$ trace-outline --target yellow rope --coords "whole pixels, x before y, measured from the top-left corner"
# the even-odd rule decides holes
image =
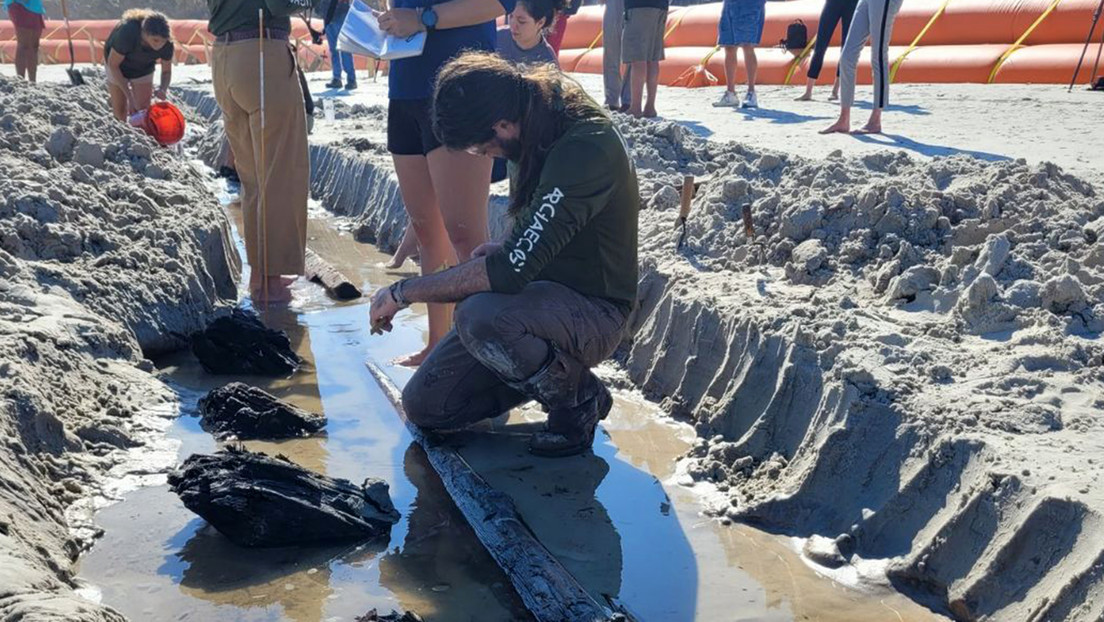
[[[575,73],[584,56],[592,51],[602,39],[603,35],[602,30],[599,30],[598,34],[591,43],[577,58],[570,71],[570,73]]]
[[[1032,33],[1058,6],[1061,0],[1053,0],[1046,10],[1040,15],[1016,41],[1013,45],[1004,52],[992,69],[989,75],[987,82],[991,84],[994,80],[997,73],[1000,68],[1011,55],[1022,46],[1023,41],[1027,39]]]
[[[678,18],[672,26],[664,33],[663,40],[666,41],[669,36],[681,25],[685,17],[690,11],[694,7],[689,6],[680,11]]]
[[[705,56],[699,64],[699,66],[705,67],[711,59],[723,46],[717,45],[709,52]]]
[[[807,57],[815,45],[818,36],[814,34],[814,36],[808,41],[806,46],[798,57],[793,60],[787,72],[784,82],[785,85],[789,85],[793,76],[801,62]]]
[[[908,47],[894,63],[892,67],[889,82],[892,84],[899,69],[908,55],[916,48],[921,40],[941,15],[945,12],[950,0],[945,0],[939,8],[932,16],[924,27],[917,35]]]

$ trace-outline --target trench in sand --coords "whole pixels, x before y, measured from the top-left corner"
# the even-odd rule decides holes
[[[185,509],[164,484],[134,490],[96,516],[105,535],[79,564],[86,590],[134,620],[350,620],[372,608],[413,610],[430,620],[526,620],[524,608],[449,499],[364,365],[365,359],[382,364],[422,343],[425,318],[416,311],[405,314],[387,339],[368,338],[365,300],[334,304],[314,284],[296,284],[298,302],[290,309],[267,311],[267,322],[285,330],[308,365],[291,379],[242,378],[306,409],[327,414],[331,423],[323,436],[275,443],[246,442],[250,449],[283,454],[307,468],[356,481],[368,476],[384,478],[403,517],[385,547],[347,546],[256,550],[238,548]],[[692,427],[665,419],[654,405],[629,392],[618,392],[617,404],[590,456],[545,461],[528,455],[517,423],[540,415],[525,410],[506,426],[502,422],[459,437],[463,455],[492,485],[510,495],[538,537],[596,598],[612,597],[641,620],[926,620],[938,618],[898,594],[859,592],[816,574],[783,539],[741,525],[724,525],[701,516],[698,492],[678,485],[677,462],[695,439]],[[308,245],[370,291],[395,277],[381,268],[386,256],[354,239],[341,219],[313,210]],[[177,460],[218,446],[191,415],[196,401],[205,391],[238,378],[205,376],[187,352],[157,361],[168,384],[179,393],[183,414],[167,432],[179,446]],[[388,373],[401,384],[410,372],[387,366]]]

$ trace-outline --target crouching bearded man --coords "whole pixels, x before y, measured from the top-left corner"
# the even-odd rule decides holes
[[[374,328],[389,330],[392,316],[411,303],[456,302],[455,327],[437,346],[404,389],[402,402],[410,420],[427,429],[454,429],[497,416],[533,399],[548,411],[547,426],[529,440],[532,453],[552,457],[574,455],[590,449],[598,422],[607,416],[613,403],[610,392],[590,369],[611,355],[621,340],[637,294],[637,223],[639,196],[637,179],[626,146],[607,115],[577,84],[553,68],[520,69],[494,55],[469,52],[441,69],[433,100],[433,129],[446,148],[510,159],[513,171],[509,209],[513,229],[504,242],[486,244],[474,250],[472,259],[439,273],[400,281],[374,294],[370,313]]]

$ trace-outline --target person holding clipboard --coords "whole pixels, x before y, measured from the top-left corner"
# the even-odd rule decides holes
[[[490,157],[446,149],[433,133],[430,108],[434,82],[440,69],[464,50],[494,51],[496,39],[496,18],[514,10],[515,0],[394,0],[394,5],[378,15],[379,27],[388,34],[403,40],[422,31],[426,34],[422,54],[391,61],[389,81],[388,148],[393,158],[403,200],[418,241],[422,274],[431,274],[469,259],[474,250],[488,241],[488,204],[492,162]],[[395,361],[406,366],[418,366],[451,328],[452,305],[430,304],[429,309],[429,338],[425,350]]]

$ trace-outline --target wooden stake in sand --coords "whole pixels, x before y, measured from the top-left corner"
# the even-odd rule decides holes
[[[363,293],[348,278],[315,252],[308,248],[305,257],[305,269],[306,277],[311,281],[321,285],[335,298],[339,300],[350,300],[360,298]]]
[[[451,497],[486,549],[505,573],[530,612],[541,622],[604,622],[610,620],[613,613],[590,596],[577,581],[539,541],[527,526],[508,496],[489,486],[455,450],[427,438],[423,431],[408,420],[402,406],[400,390],[378,366],[369,362],[368,367],[416,441],[423,447],[431,464]],[[629,620],[619,613],[617,619]]]
[[[681,229],[676,247],[676,251],[682,249],[685,243],[687,233],[686,226],[691,207],[692,199],[695,193],[694,177],[691,175],[685,175],[682,182],[679,218],[677,224]]]

